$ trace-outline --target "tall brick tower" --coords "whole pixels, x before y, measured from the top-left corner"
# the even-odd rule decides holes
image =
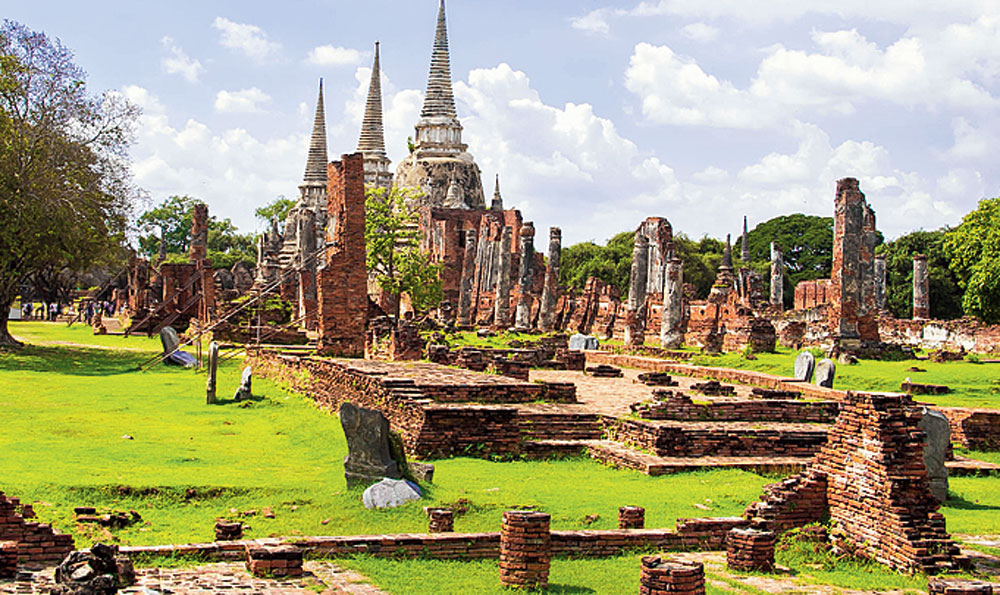
[[[386,188],[392,186],[392,175],[389,170],[390,161],[387,157],[385,148],[382,111],[382,104],[380,80],[380,53],[379,42],[376,41],[374,59],[365,112],[357,148],[357,152],[362,153],[364,157],[364,177],[365,185]]]
[[[461,138],[462,126],[457,117],[451,79],[449,52],[444,0],[440,0],[426,93],[420,119],[415,126],[414,151],[397,166],[396,186],[418,188],[426,194],[423,204],[434,206],[444,206],[449,194],[449,186],[454,179],[459,201],[448,202],[448,208],[485,209],[486,207],[479,168]],[[456,198],[456,191],[452,190],[452,198]]]

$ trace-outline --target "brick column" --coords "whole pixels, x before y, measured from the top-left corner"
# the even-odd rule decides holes
[[[645,508],[637,506],[624,506],[619,508],[618,521],[619,529],[640,529],[644,528]]]
[[[727,534],[727,567],[732,570],[749,571],[771,571],[774,566],[774,554],[776,539],[776,534],[772,531],[761,530],[749,528],[734,528]]]
[[[929,282],[927,256],[922,254],[918,254],[913,256],[913,307],[912,316],[914,320],[925,320],[930,318],[930,309]]]
[[[502,233],[497,261],[498,275],[496,283],[494,310],[494,325],[502,330],[510,326],[511,265],[512,226],[505,226]]]
[[[194,205],[192,215],[192,224],[189,253],[189,261],[194,264],[201,264],[207,257],[208,210],[208,206],[203,203],[198,203]]]
[[[18,546],[16,542],[12,541],[0,541],[0,579],[11,579],[15,578],[17,574],[18,558]]]
[[[451,509],[441,508],[428,508],[427,511],[429,522],[428,532],[432,533],[453,532],[454,513]]]
[[[520,228],[520,254],[518,284],[518,299],[515,318],[515,327],[519,329],[529,329],[531,325],[530,318],[532,299],[531,293],[532,287],[532,265],[534,258],[534,225],[529,221]]]
[[[770,298],[770,304],[779,310],[783,310],[783,275],[784,267],[782,248],[772,241],[770,245],[771,259],[771,275]]]
[[[243,524],[239,522],[229,522],[222,520],[217,520],[214,528],[215,534],[215,541],[231,541],[243,539]]]
[[[648,265],[649,247],[648,240],[643,232],[643,225],[635,232],[630,277],[630,287],[626,313],[625,340],[626,345],[639,346],[644,344],[645,319],[644,312],[648,274]]]
[[[640,595],[704,595],[705,591],[704,568],[701,563],[664,559],[658,555],[644,556],[641,560]]]
[[[550,561],[550,514],[531,511],[512,510],[504,512],[501,533],[499,570],[501,584],[506,587],[543,589],[547,587]]]
[[[667,261],[664,267],[664,294],[661,318],[660,340],[663,348],[668,349],[675,349],[681,347],[684,341],[683,324],[683,264],[680,258],[672,256]]]
[[[555,324],[556,307],[558,298],[557,291],[559,280],[559,271],[561,255],[561,229],[553,226],[550,231],[548,258],[545,280],[541,302],[540,323],[541,330],[546,331],[554,330]]]
[[[476,250],[477,246],[475,230],[465,230],[465,243],[460,285],[460,291],[456,324],[460,327],[468,327],[472,325],[472,305],[476,273]]]

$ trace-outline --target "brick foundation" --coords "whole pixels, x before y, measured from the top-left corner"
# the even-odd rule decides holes
[[[665,559],[658,555],[644,556],[641,560],[640,595],[705,595],[705,578],[703,565],[698,562],[687,562]]]
[[[546,513],[527,511],[512,510],[504,512],[500,540],[499,574],[501,584],[506,587],[543,589],[547,588],[551,554],[550,515]]]
[[[302,550],[293,546],[268,546],[248,543],[245,547],[247,569],[256,577],[298,577],[303,575],[302,563],[303,557]]]
[[[624,506],[619,508],[618,517],[618,523],[619,529],[643,529],[645,521],[645,508],[637,506]]]
[[[773,570],[775,562],[775,546],[777,538],[775,532],[748,528],[736,528],[729,532],[727,540],[727,567],[731,570],[751,572],[759,571],[766,572]]]

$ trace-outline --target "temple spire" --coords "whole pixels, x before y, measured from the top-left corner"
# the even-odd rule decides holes
[[[425,99],[421,113],[421,118],[436,117],[443,117],[456,118],[456,112],[452,86],[444,0],[440,0],[435,36]]]
[[[727,233],[722,260],[720,265],[720,269],[732,270],[731,236]]]
[[[365,112],[358,144],[357,151],[367,155],[371,154],[385,157],[385,149],[382,110],[382,103],[380,81],[380,63],[379,42],[375,42],[375,53]]]
[[[323,94],[323,82],[321,77],[319,85],[319,90],[312,134],[304,177],[304,183],[316,182],[325,185],[327,181],[327,143]]]
[[[493,197],[491,205],[491,210],[499,211],[503,211],[503,204],[500,189],[499,178],[499,174],[496,174],[495,184],[495,188]]]

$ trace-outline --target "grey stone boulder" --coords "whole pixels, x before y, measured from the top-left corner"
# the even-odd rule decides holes
[[[381,481],[369,487],[363,492],[362,499],[364,506],[369,509],[376,508],[395,508],[408,502],[418,500],[423,496],[419,487],[410,481],[385,478]]]
[[[595,350],[599,349],[599,340],[594,336],[577,333],[570,337],[568,343],[568,348],[571,350]]]
[[[815,384],[822,387],[833,388],[834,381],[836,373],[836,365],[834,361],[828,358],[824,358],[817,363],[815,372],[816,376],[815,380]]]

